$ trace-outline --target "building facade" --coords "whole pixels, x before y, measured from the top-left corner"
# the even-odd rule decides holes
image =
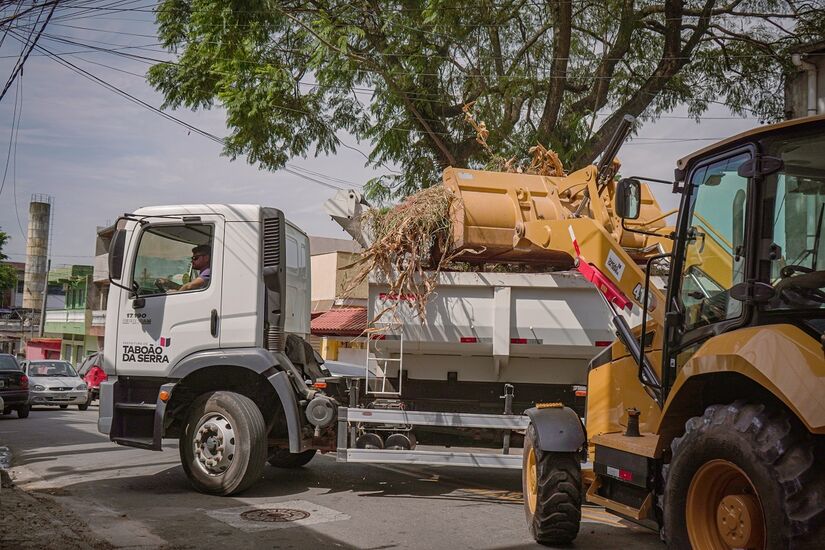
[[[785,76],[785,115],[787,119],[797,118],[825,113],[825,42],[820,42],[799,47],[792,53],[793,71]]]
[[[64,307],[60,309],[47,308],[45,319],[44,336],[48,338],[58,338],[62,339],[60,358],[77,365],[90,353],[96,352],[99,348],[97,338],[90,334],[93,306],[97,300],[96,288],[93,283],[93,266],[85,265],[70,265],[49,270],[48,279],[50,284],[56,283],[62,285],[65,297]]]
[[[322,237],[310,237],[311,267],[312,332],[311,341],[314,348],[326,359],[366,365],[366,340],[361,334],[366,327],[366,309],[368,297],[368,284],[367,279],[354,286],[354,280],[361,266],[354,265],[360,257],[361,247],[351,239],[338,239]]]

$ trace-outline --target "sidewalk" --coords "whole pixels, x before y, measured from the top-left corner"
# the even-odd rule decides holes
[[[0,490],[0,548],[62,550],[87,548],[102,550],[113,548],[110,544],[95,537],[81,519],[42,494],[26,492],[14,484],[2,462],[10,463],[10,455],[3,452],[6,448],[0,446],[0,476],[3,480]]]

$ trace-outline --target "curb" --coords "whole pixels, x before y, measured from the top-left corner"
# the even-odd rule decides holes
[[[10,449],[5,446],[0,446],[0,486],[3,488],[9,488],[13,486],[13,483],[9,474],[9,469],[11,468],[12,454]]]

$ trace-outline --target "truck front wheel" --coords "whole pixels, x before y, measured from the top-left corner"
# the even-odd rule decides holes
[[[542,451],[537,445],[535,427],[531,423],[527,430],[524,446],[522,479],[523,485],[524,510],[530,533],[537,542],[547,545],[566,544],[572,542],[576,537],[580,528],[582,496],[581,466],[578,452],[552,452]]]
[[[814,440],[784,410],[738,401],[728,405],[714,405],[707,408],[702,417],[694,417],[687,422],[685,434],[671,443],[672,457],[665,480],[664,513],[665,535],[669,548],[685,549],[698,548],[711,550],[735,548],[821,548],[825,513],[825,472],[816,464]]]
[[[201,395],[193,403],[189,410],[187,422],[180,439],[179,449],[183,468],[191,484],[199,491],[210,494],[228,496],[245,490],[261,477],[267,457],[266,429],[262,414],[254,402],[247,397],[233,392],[218,391]]]

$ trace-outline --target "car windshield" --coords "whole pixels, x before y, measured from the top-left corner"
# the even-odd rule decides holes
[[[30,363],[28,367],[28,375],[35,377],[76,377],[77,374],[72,366],[68,362],[58,361],[39,361]]]
[[[0,370],[20,370],[19,366],[15,359],[11,356],[7,355],[0,355]]]

